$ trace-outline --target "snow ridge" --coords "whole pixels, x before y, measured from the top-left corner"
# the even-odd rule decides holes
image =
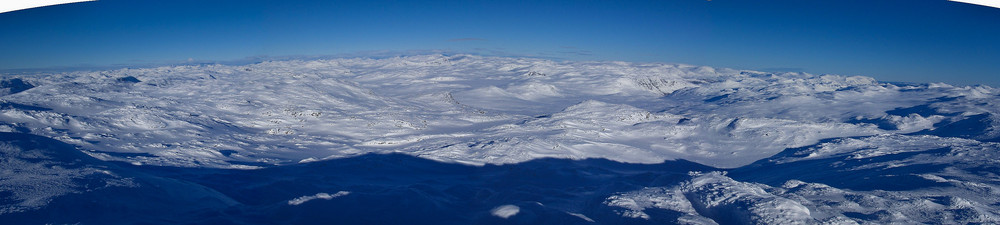
[[[650,208],[663,209],[683,213],[675,222],[681,224],[803,224],[815,222],[811,216],[809,209],[795,201],[774,195],[765,191],[765,185],[740,182],[732,179],[719,172],[712,172],[704,174],[695,173],[691,180],[675,187],[668,187],[648,188],[638,191],[625,193],[609,197],[604,204],[611,206],[625,208],[620,214],[627,217],[650,219],[650,215],[643,211]]]

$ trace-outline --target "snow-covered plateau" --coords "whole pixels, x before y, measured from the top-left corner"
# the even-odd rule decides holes
[[[544,59],[450,55],[422,55],[409,57],[274,61],[245,65],[195,65],[98,71],[2,75],[0,91],[0,224],[27,224],[313,224],[318,223],[375,224],[998,224],[1000,215],[1000,90],[989,87],[879,82],[869,77],[764,72],[656,63],[602,62],[558,62]]]

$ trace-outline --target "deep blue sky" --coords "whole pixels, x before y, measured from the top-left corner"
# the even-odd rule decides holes
[[[438,51],[508,56],[529,56],[565,60],[611,60],[676,63],[771,71],[801,71],[819,74],[866,75],[885,81],[942,82],[957,84],[986,84],[1000,88],[1000,9],[941,0],[744,0],[570,1],[318,1],[101,0],[38,8],[0,14],[0,70],[53,67],[150,65],[180,63],[192,59],[197,62],[229,61],[265,57],[422,53]]]

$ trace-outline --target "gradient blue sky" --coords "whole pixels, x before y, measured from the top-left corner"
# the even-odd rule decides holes
[[[1000,9],[941,0],[711,0],[612,1],[281,1],[99,0],[90,2],[44,7],[0,14],[0,71],[30,68],[157,65],[186,62],[189,58],[199,62],[231,61],[290,56],[384,55],[435,52],[538,57],[560,60],[610,60],[677,63],[770,71],[801,71],[819,74],[866,75],[885,81],[944,82],[963,85],[983,83],[1000,88]]]

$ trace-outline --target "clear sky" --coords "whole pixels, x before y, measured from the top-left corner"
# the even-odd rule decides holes
[[[866,75],[883,81],[942,82],[964,85],[983,84],[1000,87],[1000,9],[942,0],[754,0],[566,1],[381,1],[273,1],[251,0],[225,1],[197,0],[100,0],[89,2],[43,7],[0,14],[0,71],[29,68],[154,65],[171,63],[231,61],[272,57],[426,53],[435,52],[538,57],[560,60],[610,60],[677,63],[770,71],[801,71],[818,74]]]

